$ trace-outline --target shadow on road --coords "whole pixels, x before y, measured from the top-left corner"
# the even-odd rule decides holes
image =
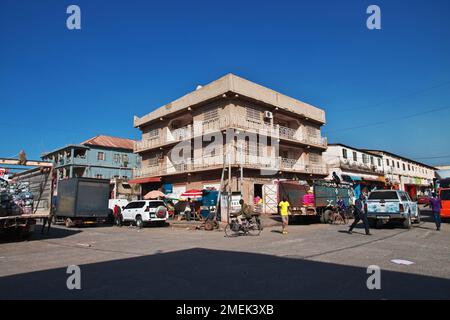
[[[446,279],[391,271],[381,271],[381,290],[368,290],[366,286],[368,275],[365,268],[259,254],[193,248],[192,249],[85,265],[81,265],[81,290],[66,290],[67,273],[65,268],[61,268],[16,275],[0,278],[0,299],[17,299],[28,298],[51,299],[256,299],[446,299],[450,298],[450,280]]]
[[[13,229],[9,232],[0,235],[0,244],[3,243],[17,242],[26,241],[32,241],[44,239],[56,239],[68,237],[82,232],[81,230],[75,230],[63,228],[51,228],[48,234],[46,226],[44,233],[41,233],[42,225],[36,225],[33,233],[28,237],[24,237],[17,234]]]

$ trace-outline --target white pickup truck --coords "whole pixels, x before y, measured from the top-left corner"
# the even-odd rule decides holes
[[[366,202],[365,207],[370,226],[376,226],[381,223],[387,222],[391,220],[397,220],[402,222],[404,227],[408,229],[411,228],[413,221],[419,223],[420,221],[420,212],[418,208],[417,202],[412,201],[406,192],[398,190],[375,190],[370,193]]]

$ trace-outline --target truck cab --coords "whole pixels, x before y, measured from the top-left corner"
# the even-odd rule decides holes
[[[411,228],[413,221],[420,222],[420,212],[418,208],[417,202],[412,201],[407,192],[396,190],[375,190],[370,193],[365,205],[369,222],[373,227],[380,223],[385,223],[394,220],[401,221],[404,227],[408,229]]]

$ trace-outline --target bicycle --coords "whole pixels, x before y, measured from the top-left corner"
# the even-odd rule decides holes
[[[227,237],[235,237],[240,235],[244,235],[259,236],[263,228],[260,220],[258,215],[252,215],[252,219],[244,219],[240,224],[236,216],[232,216],[229,223],[225,226],[225,233]]]
[[[336,207],[334,207],[329,217],[329,223],[332,224],[341,224],[345,225],[349,223],[348,222],[347,213],[343,209]]]

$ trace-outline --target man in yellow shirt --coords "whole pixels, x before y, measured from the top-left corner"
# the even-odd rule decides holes
[[[282,232],[283,234],[287,234],[287,228],[289,220],[288,210],[290,205],[285,196],[282,201],[279,204],[280,212],[282,220]]]

